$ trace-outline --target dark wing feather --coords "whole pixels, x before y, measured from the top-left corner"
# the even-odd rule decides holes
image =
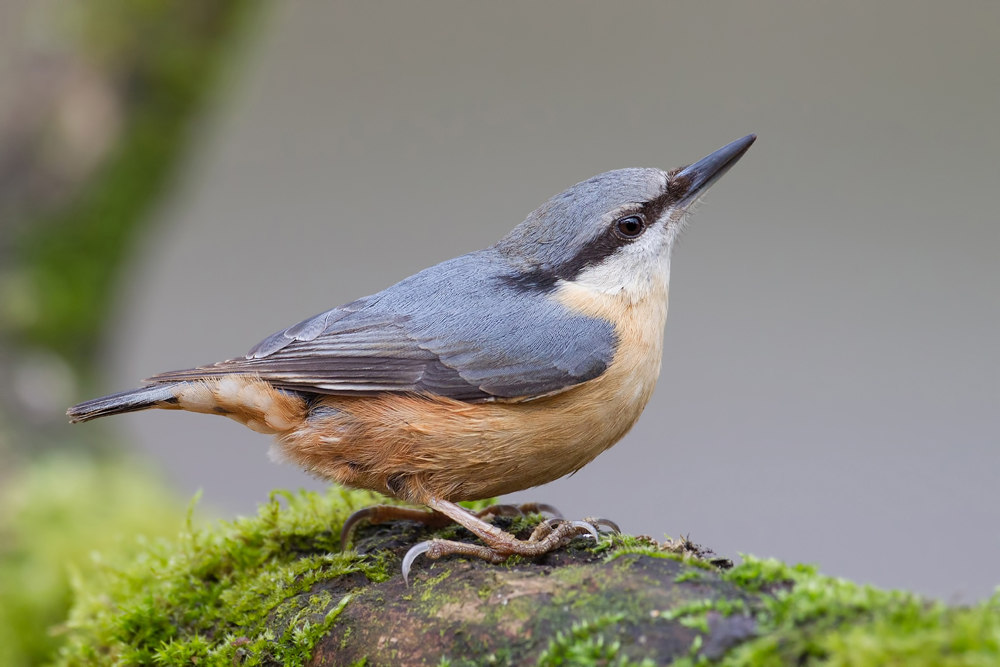
[[[161,374],[149,379],[153,382],[183,380],[233,373],[254,373],[280,387],[309,392],[343,395],[369,395],[387,392],[426,392],[468,402],[493,398],[523,398],[553,393],[600,375],[611,361],[616,343],[613,327],[608,322],[571,313],[545,293],[519,291],[502,278],[511,270],[486,250],[432,267],[376,295],[327,311],[271,336],[253,348],[246,357],[199,368]]]

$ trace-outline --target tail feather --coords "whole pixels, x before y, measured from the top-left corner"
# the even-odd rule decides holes
[[[199,413],[223,415],[235,420],[258,432],[273,434],[281,433],[294,429],[307,418],[309,403],[302,394],[280,389],[254,376],[233,374],[196,380],[166,381],[84,402],[69,409],[67,413],[73,423],[88,421],[100,417],[154,408],[182,410]]]
[[[122,392],[87,401],[69,408],[67,414],[70,418],[71,423],[84,422],[104,416],[127,413],[157,407],[163,407],[177,403],[176,389],[185,382],[155,384],[137,389]]]

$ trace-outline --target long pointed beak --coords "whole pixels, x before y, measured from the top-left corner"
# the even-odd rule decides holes
[[[669,188],[680,199],[675,206],[682,207],[688,206],[728,171],[746,152],[756,139],[756,134],[750,134],[725,146],[697,162],[682,169],[671,178]]]

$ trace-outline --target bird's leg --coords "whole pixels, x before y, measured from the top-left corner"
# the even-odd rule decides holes
[[[355,511],[345,522],[341,531],[341,549],[346,552],[354,530],[359,523],[364,522],[378,524],[394,520],[407,520],[419,522],[431,528],[442,528],[452,523],[453,519],[441,512],[389,505],[378,505]],[[542,503],[526,503],[520,505],[500,504],[492,505],[474,513],[475,517],[484,520],[497,516],[520,516],[531,513],[548,513],[561,520],[562,516],[557,509],[550,505]]]
[[[474,515],[452,502],[430,498],[424,503],[433,510],[448,517],[468,530],[485,542],[485,546],[453,541],[435,539],[420,543],[410,549],[403,559],[403,576],[406,581],[412,562],[422,553],[433,559],[452,554],[459,554],[479,558],[492,563],[500,563],[515,555],[530,557],[540,556],[568,543],[572,538],[583,535],[591,535],[596,541],[598,534],[595,525],[585,521],[563,521],[559,519],[549,519],[539,526],[527,541],[523,541]]]

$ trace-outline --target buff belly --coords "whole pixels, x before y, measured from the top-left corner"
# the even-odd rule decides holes
[[[301,426],[279,435],[275,451],[279,459],[292,461],[314,474],[352,487],[369,489],[419,504],[429,497],[453,501],[483,499],[537,486],[576,471],[621,439],[637,421],[652,394],[660,370],[663,330],[666,314],[666,290],[647,299],[631,302],[616,297],[579,299],[571,290],[558,295],[572,309],[616,321],[619,343],[613,361],[601,376],[554,395],[523,402],[466,403],[439,397],[404,395],[353,397],[325,396],[314,402]]]
[[[642,391],[631,401],[608,397],[596,381],[555,396],[524,403],[465,403],[433,397],[389,395],[372,399],[325,397],[314,405],[305,425],[279,437],[277,445],[280,458],[292,461],[314,474],[352,487],[369,489],[418,503],[430,496],[452,501],[488,498],[543,484],[576,471],[623,437],[638,418],[649,395]]]

